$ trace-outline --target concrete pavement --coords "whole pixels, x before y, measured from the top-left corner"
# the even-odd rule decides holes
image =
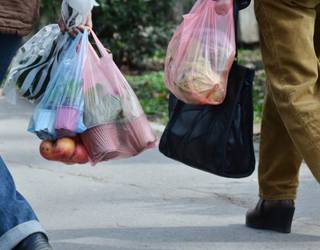
[[[288,235],[252,230],[244,227],[244,216],[247,209],[255,205],[257,198],[257,181],[256,174],[243,180],[231,180],[218,177],[187,167],[163,157],[156,149],[131,159],[100,164],[96,167],[86,166],[68,166],[43,160],[38,153],[39,140],[33,135],[25,132],[32,109],[32,105],[21,101],[17,106],[7,105],[2,97],[0,101],[0,151],[15,178],[18,189],[26,196],[36,211],[43,225],[47,228],[54,247],[58,250],[160,250],[267,249],[320,249],[320,222],[319,218],[320,208],[320,188],[304,165],[301,172],[301,184],[292,234]]]

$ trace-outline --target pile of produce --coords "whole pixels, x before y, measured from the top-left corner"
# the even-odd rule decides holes
[[[78,137],[68,138],[70,137],[65,137],[55,141],[45,140],[41,142],[40,147],[40,152],[41,156],[50,161],[55,161],[62,162],[66,164],[84,164],[89,162],[88,152],[87,151],[80,138]]]

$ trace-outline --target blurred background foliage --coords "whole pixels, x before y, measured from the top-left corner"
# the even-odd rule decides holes
[[[157,51],[162,57],[163,47],[164,49],[172,32],[173,24],[172,19],[173,13],[172,8],[175,1],[171,0],[162,1],[130,0],[102,0],[99,7],[95,8],[93,12],[95,29],[102,40],[109,48],[112,51],[117,64],[121,66],[124,65],[130,68],[142,68],[148,65],[145,62],[148,58],[156,56]]]
[[[195,0],[166,0],[162,1],[146,0],[97,0],[101,6],[94,8],[93,13],[94,30],[107,48],[111,50],[115,61],[127,78],[140,100],[145,112],[151,120],[164,123],[168,120],[167,113],[167,100],[169,93],[165,87],[163,79],[163,64],[167,46],[170,39],[175,29],[182,19],[182,15],[190,10]],[[265,74],[262,68],[261,56],[258,48],[253,49],[240,49],[239,56],[241,63],[257,69],[257,74],[254,87],[255,121],[259,123],[262,113],[262,107],[265,90],[264,91]],[[60,5],[61,1],[51,0],[42,0],[40,26],[55,22],[59,19]]]
[[[191,6],[192,1],[188,0],[180,0],[178,4],[175,0],[156,1],[148,0],[98,0],[100,6],[94,8],[93,15],[94,29],[103,42],[113,53],[115,61],[120,67],[124,66],[130,69],[147,69],[152,66],[152,59],[164,58],[165,49],[177,23],[183,12]],[[41,10],[42,22],[44,24],[57,21],[60,9],[60,1],[48,0],[42,0],[42,6]]]

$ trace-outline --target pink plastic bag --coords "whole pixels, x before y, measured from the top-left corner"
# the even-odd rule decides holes
[[[88,130],[81,134],[81,138],[88,151],[91,161],[95,164],[101,161],[124,158],[136,155],[147,149],[155,147],[156,143],[156,138],[134,92],[114,62],[112,57],[103,46],[93,31],[91,33],[95,41],[100,57],[89,43],[88,51],[83,73],[84,79],[83,92],[84,90],[84,123]]]
[[[226,94],[228,75],[235,57],[236,50],[235,39],[235,32],[232,0],[198,0],[192,9],[189,14],[185,15],[182,23],[178,28],[169,44],[165,64],[165,81],[168,88],[177,98],[187,103],[194,104],[211,104],[215,105],[220,104],[224,101]]]

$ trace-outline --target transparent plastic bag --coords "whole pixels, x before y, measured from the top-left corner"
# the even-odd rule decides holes
[[[39,138],[54,140],[61,137],[68,136],[74,136],[85,131],[86,127],[83,122],[84,99],[83,92],[83,70],[85,58],[87,54],[88,42],[88,33],[86,30],[83,34],[79,34],[75,39],[69,39],[66,45],[65,53],[53,77],[50,81],[46,91],[43,97],[35,109],[29,125],[29,131],[37,134]]]
[[[60,63],[60,59],[63,57],[66,45],[68,40],[71,39],[69,35],[61,33],[58,24],[51,24],[44,27],[22,46],[13,60],[3,85],[6,98],[9,102],[15,104],[17,96],[22,96],[30,100],[39,100],[43,95],[51,79]],[[86,24],[89,15],[93,7],[99,5],[93,0],[63,0],[61,7],[61,15],[65,23],[67,29],[75,27],[81,24]]]
[[[144,150],[155,146],[156,140],[148,121],[134,92],[114,62],[111,56],[103,46],[93,31],[91,33],[94,39],[98,49],[98,54],[90,44],[89,46],[84,69],[84,85],[83,89],[84,93],[84,124],[89,129],[80,135],[82,140],[88,151],[90,158],[93,163],[115,159],[125,158],[136,155]]]
[[[60,57],[64,49],[64,46],[68,37],[62,34],[57,24],[51,24],[43,28],[22,46],[18,51],[11,64],[6,78],[3,84],[5,94],[9,102],[16,103],[17,94],[28,99],[37,100],[42,96],[48,84],[60,61]]]
[[[198,0],[192,9],[189,14],[185,15],[182,23],[178,28],[169,44],[166,57],[165,68],[165,81],[168,88],[175,96],[186,103],[195,104],[210,104],[217,105],[222,103],[226,95],[227,84],[229,72],[235,57],[236,50],[235,39],[235,32],[233,12],[233,0]]]

